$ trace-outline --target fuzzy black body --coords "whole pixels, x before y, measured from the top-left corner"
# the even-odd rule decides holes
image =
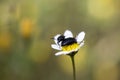
[[[58,43],[61,42],[61,46],[65,46],[70,45],[74,43],[77,43],[76,39],[74,38],[69,37],[71,38],[64,38],[66,37],[62,35],[58,37]]]
[[[72,45],[70,44],[77,43],[76,39],[74,38],[67,38],[63,40],[61,44],[61,46]]]

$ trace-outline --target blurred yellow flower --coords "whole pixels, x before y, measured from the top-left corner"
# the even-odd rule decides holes
[[[21,35],[25,38],[29,38],[31,35],[33,31],[33,28],[34,24],[33,20],[32,20],[28,18],[24,19],[23,19],[20,24],[20,31]]]
[[[3,49],[9,49],[10,48],[12,39],[10,34],[8,33],[3,33],[1,34],[0,35],[0,48]]]

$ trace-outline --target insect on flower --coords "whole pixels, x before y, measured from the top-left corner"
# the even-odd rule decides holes
[[[76,37],[73,37],[73,35],[71,31],[69,30],[67,30],[63,33],[65,34],[57,34],[56,37],[55,35],[53,39],[54,39],[55,44],[51,44],[51,46],[52,48],[60,51],[61,52],[58,52],[55,54],[56,56],[64,54],[65,55],[70,55],[70,54],[78,52],[78,51],[80,48],[81,47],[85,44],[84,43],[85,32],[83,32],[83,31],[79,33]]]

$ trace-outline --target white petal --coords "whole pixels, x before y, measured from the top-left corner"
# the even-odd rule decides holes
[[[83,42],[83,40],[85,36],[85,32],[82,32],[78,34],[76,38],[76,39],[79,44],[82,40]]]
[[[81,44],[80,42],[80,46],[81,48],[84,44],[84,40]]]
[[[77,48],[77,49],[69,51],[61,51],[56,53],[55,55],[58,56],[63,54],[66,55],[71,53],[74,52],[78,51],[80,47]]]
[[[58,35],[54,36],[54,41],[57,45],[57,38],[62,34],[56,34]]]
[[[66,30],[64,33],[65,38],[73,37],[73,35],[71,31],[70,30]]]
[[[55,44],[58,44],[56,39],[54,39]]]
[[[61,49],[58,45],[54,44],[51,45],[52,48],[57,50],[61,50]]]
[[[58,52],[54,55],[58,56],[64,54],[68,54],[70,52],[64,51],[60,51],[62,52]]]

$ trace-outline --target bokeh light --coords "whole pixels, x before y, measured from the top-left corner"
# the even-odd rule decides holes
[[[26,18],[22,20],[20,26],[20,30],[21,36],[23,36],[25,38],[29,38],[33,32],[33,30],[35,26],[35,23],[31,20],[33,19],[28,19]]]

